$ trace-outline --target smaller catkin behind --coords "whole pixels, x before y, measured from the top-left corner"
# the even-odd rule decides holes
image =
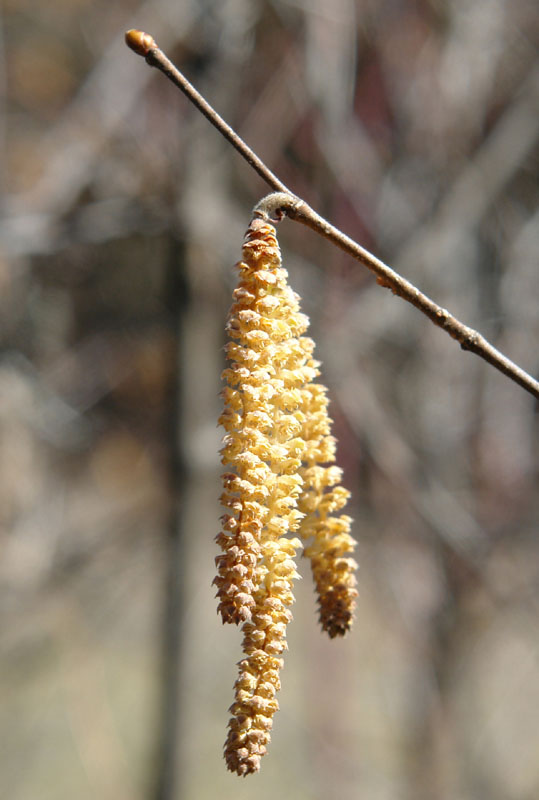
[[[303,390],[303,408],[306,420],[303,435],[306,445],[303,455],[303,465],[300,471],[303,481],[303,490],[297,506],[305,515],[298,530],[301,538],[309,542],[305,548],[304,555],[309,558],[318,596],[320,624],[331,638],[344,635],[351,627],[357,594],[355,572],[358,564],[349,556],[357,544],[350,534],[351,518],[344,514],[336,515],[347,503],[350,493],[340,485],[342,470],[335,465],[325,466],[335,460],[335,438],[330,435],[331,423],[328,413],[327,389],[322,385],[311,383]]]

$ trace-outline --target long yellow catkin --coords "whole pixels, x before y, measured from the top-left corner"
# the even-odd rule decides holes
[[[286,648],[286,627],[292,616],[289,608],[294,601],[291,584],[298,577],[294,559],[301,540],[289,535],[297,532],[305,540],[319,597],[321,626],[332,636],[345,634],[351,624],[355,601],[355,562],[347,556],[355,544],[349,533],[350,517],[333,515],[345,505],[349,493],[338,484],[341,474],[336,466],[324,466],[335,459],[335,441],[331,435],[325,387],[314,383],[320,365],[313,358],[314,342],[304,335],[309,319],[300,312],[299,299],[287,283],[287,272],[283,269],[274,226],[255,216],[246,232],[242,261],[238,263],[239,279],[226,327],[231,340],[225,347],[229,365],[224,374],[224,410],[219,420],[226,430],[222,451],[222,463],[231,470],[224,473],[221,501],[227,510],[217,541],[223,553],[216,558],[218,610],[224,622],[242,624],[244,658],[240,663],[224,755],[229,769],[243,775],[258,771],[270,737],[273,715],[278,709],[276,694],[280,687],[281,656]]]

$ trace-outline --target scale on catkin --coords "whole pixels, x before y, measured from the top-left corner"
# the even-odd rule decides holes
[[[270,739],[273,717],[279,706],[276,698],[286,643],[286,625],[292,620],[293,582],[298,577],[295,561],[297,551],[304,545],[304,554],[310,561],[318,598],[321,627],[331,638],[344,635],[351,626],[356,597],[355,562],[350,556],[355,544],[350,534],[351,518],[341,512],[350,495],[340,484],[341,471],[335,464],[335,441],[331,431],[326,387],[316,382],[320,364],[313,358],[314,342],[305,335],[309,319],[300,312],[299,297],[288,285],[288,275],[282,264],[275,228],[264,214],[255,212],[244,239],[242,261],[238,262],[239,279],[226,327],[230,340],[225,348],[229,366],[224,372],[224,409],[219,421],[226,431],[221,452],[224,466],[222,504],[227,509],[217,541],[223,553],[216,558],[218,610],[224,622],[241,624],[244,639],[224,755],[228,769],[242,776],[258,771]]]

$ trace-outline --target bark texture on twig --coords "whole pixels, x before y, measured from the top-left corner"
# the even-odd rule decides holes
[[[376,274],[378,283],[412,304],[433,322],[461,344],[462,349],[473,352],[539,399],[539,382],[489,343],[481,334],[461,322],[448,311],[437,304],[395,271],[317,213],[304,201],[293,194],[197,91],[159,48],[151,36],[139,31],[131,30],[126,33],[126,44],[137,53],[145,57],[148,64],[161,70],[191,101],[235,148],[275,192],[262,200],[255,208],[255,213],[268,220],[278,221],[285,215],[291,219],[302,223],[333,243]]]

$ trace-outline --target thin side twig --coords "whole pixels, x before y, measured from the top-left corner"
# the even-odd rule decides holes
[[[395,271],[317,213],[303,200],[293,194],[198,92],[158,47],[151,36],[140,31],[131,30],[126,33],[126,43],[133,50],[144,57],[149,65],[158,68],[176,85],[243,157],[274,191],[257,204],[254,210],[255,215],[277,222],[285,216],[302,223],[327,239],[368,268],[377,276],[377,282],[413,305],[458,342],[463,349],[474,353],[539,399],[539,382],[489,343],[480,333],[462,323],[444,308],[438,305]]]

